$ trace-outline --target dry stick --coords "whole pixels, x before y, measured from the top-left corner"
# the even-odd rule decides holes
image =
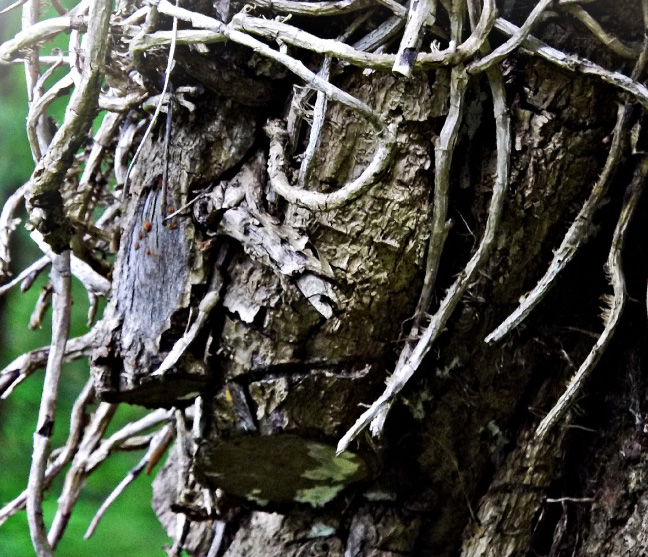
[[[606,271],[614,291],[611,306],[606,312],[606,321],[604,330],[585,360],[571,380],[565,391],[554,406],[536,429],[536,436],[540,439],[544,438],[551,429],[562,417],[574,401],[588,377],[597,364],[609,343],[615,331],[620,320],[627,297],[625,286],[625,279],[622,266],[622,251],[627,230],[638,205],[648,174],[648,157],[643,157],[635,171],[632,181],[627,189],[623,206],[613,236],[611,248],[606,264]]]
[[[50,345],[23,354],[15,359],[0,371],[0,398],[4,399],[8,397],[18,384],[22,383],[24,380],[46,364],[50,354]],[[68,340],[65,349],[64,358],[64,362],[68,362],[76,360],[89,355],[94,347],[96,332],[94,329],[84,335]]]
[[[32,47],[36,44],[50,40],[60,33],[67,32],[74,28],[83,28],[85,23],[85,18],[72,16],[63,16],[49,19],[36,23],[24,29],[13,38],[0,45],[0,65],[4,62],[9,62],[22,55],[24,49]]]
[[[250,48],[254,51],[283,65],[289,70],[302,79],[312,88],[323,91],[329,98],[350,107],[365,117],[379,132],[383,129],[384,125],[380,116],[367,105],[354,97],[320,78],[306,67],[303,63],[283,53],[274,50],[264,43],[242,32],[227,26],[215,19],[181,8],[175,7],[167,0],[161,0],[158,6],[159,12],[191,23],[195,27],[208,29],[224,35],[234,42]]]
[[[392,16],[375,29],[351,45],[354,49],[362,51],[373,52],[377,49],[385,44],[395,37],[403,26],[404,22],[402,18],[397,16]]]
[[[100,442],[117,408],[117,404],[100,403],[84,433],[83,439],[75,455],[71,466],[66,475],[63,489],[58,502],[58,509],[49,534],[49,543],[55,548],[69,520],[70,516],[86,477],[85,464],[90,454]]]
[[[390,70],[396,62],[396,55],[366,52],[334,39],[323,39],[286,23],[254,17],[241,13],[234,16],[230,25],[238,29],[274,40],[279,40],[287,44],[322,54],[327,54],[358,67],[380,70]],[[494,25],[496,14],[494,0],[486,0],[479,22],[469,37],[461,45],[456,40],[446,50],[418,53],[413,67],[417,70],[424,70],[443,65],[453,66],[469,59],[480,49]]]
[[[420,0],[411,2],[407,17],[405,29],[396,56],[396,60],[391,70],[408,78],[411,75],[416,57],[422,41],[422,32],[423,26],[426,21],[431,19],[430,24],[434,22],[436,7],[436,0]]]
[[[162,90],[158,104],[148,126],[128,168],[124,182],[124,187],[122,200],[125,201],[128,193],[128,179],[133,167],[141,152],[156,123],[162,108],[169,86],[170,80],[170,76],[174,66],[175,51],[177,42],[178,22],[178,17],[173,16],[172,31],[170,46],[164,82]],[[178,1],[176,0],[176,8]],[[131,50],[131,56],[133,55]]]
[[[430,227],[430,235],[423,288],[415,313],[415,327],[417,330],[423,315],[429,310],[433,294],[443,249],[451,224],[447,219],[448,205],[448,197],[452,159],[463,115],[464,98],[468,83],[468,79],[463,67],[457,66],[452,69],[450,97],[450,108],[435,147],[435,178],[432,217]]]
[[[253,5],[269,9],[273,11],[297,15],[312,16],[330,16],[339,15],[372,7],[373,0],[337,0],[314,2],[309,2],[290,0],[252,0]]]
[[[31,177],[31,189],[29,200],[31,207],[30,216],[35,227],[47,230],[46,239],[57,252],[68,248],[71,235],[71,227],[64,210],[60,187],[77,151],[85,138],[96,112],[98,98],[100,90],[108,47],[107,39],[111,4],[111,0],[97,0],[90,6],[88,30],[84,39],[86,56],[82,76],[70,99],[66,111],[64,121],[52,140],[48,150],[38,164]]]
[[[634,79],[618,72],[609,71],[589,60],[570,55],[549,46],[533,36],[529,36],[523,41],[522,48],[565,70],[594,76],[632,95],[644,108],[648,109],[648,88]],[[495,28],[505,34],[511,36],[520,30],[515,25],[502,18],[498,18],[495,22]]]
[[[314,211],[329,211],[343,206],[366,192],[381,179],[396,153],[396,137],[397,125],[393,122],[383,132],[383,138],[376,149],[372,160],[359,177],[332,193],[325,193],[301,189],[291,186],[283,169],[285,165],[285,154],[286,132],[278,121],[271,121],[263,128],[270,139],[270,146],[268,162],[268,172],[271,186],[282,197],[288,201]]]
[[[0,214],[0,279],[4,279],[8,274],[10,260],[10,238],[11,234],[15,229],[19,219],[13,217],[25,200],[24,199],[29,187],[27,183],[15,190],[7,200],[4,205]],[[0,294],[2,293],[0,288]]]
[[[34,161],[38,162],[42,156],[42,152],[46,150],[51,139],[51,133],[48,128],[46,118],[43,112],[49,102],[44,104],[38,103],[44,94],[44,85],[46,81],[58,68],[63,65],[62,56],[57,63],[48,68],[38,80],[33,90],[32,95],[27,123],[27,134]],[[32,116],[32,110],[37,104],[41,106],[35,116]],[[38,64],[34,61],[34,68]],[[35,57],[38,52],[34,52]],[[26,60],[25,64],[30,63]]]
[[[118,130],[124,115],[112,113],[107,113],[103,119],[101,125],[94,138],[92,149],[86,160],[86,163],[77,188],[82,197],[78,214],[78,218],[81,222],[85,221],[88,216],[92,196],[94,189],[89,183],[95,175],[99,171],[107,150],[113,137]]]
[[[213,535],[211,544],[206,557],[217,557],[219,551],[222,544],[226,523],[220,520],[215,520],[212,527]]]
[[[310,99],[315,91],[306,87],[294,85],[290,106],[288,111],[286,127],[289,137],[289,154],[293,153],[299,139],[302,122]],[[315,150],[319,142],[319,134],[315,140],[313,129],[320,125],[318,113],[325,113],[327,101],[326,96],[321,92],[317,92],[316,109],[314,113],[309,140],[309,146],[306,150],[300,169],[307,168],[311,164],[308,160],[313,158],[314,150],[311,156],[309,148],[316,141]],[[372,10],[367,10],[365,14],[355,19],[336,40],[343,41],[349,38],[373,14]],[[318,75],[324,79],[330,81],[331,62],[325,62],[331,58],[325,55],[325,60]],[[298,184],[303,187],[302,183]]]
[[[483,58],[470,64],[467,69],[469,74],[478,73],[487,69],[505,58],[510,53],[519,47],[529,34],[542,13],[554,0],[540,0],[529,15],[524,23],[510,39]]]
[[[640,51],[627,46],[616,37],[607,33],[595,19],[584,9],[579,5],[566,5],[561,8],[575,17],[584,24],[597,39],[616,54],[622,57],[634,60],[640,55]]]
[[[44,480],[44,489],[48,488],[52,482],[66,465],[70,462],[76,451],[80,443],[85,425],[85,409],[94,399],[95,391],[90,379],[86,384],[74,403],[70,417],[70,428],[68,438],[65,445],[53,462],[47,468]],[[0,509],[0,526],[11,516],[24,509],[27,496],[27,490],[25,490],[15,499]]]
[[[34,447],[30,472],[26,506],[31,539],[38,557],[53,557],[53,549],[47,538],[42,511],[44,476],[51,447],[51,436],[53,431],[61,372],[70,320],[70,289],[71,283],[69,243],[70,231],[62,206],[62,200],[59,187],[93,117],[101,82],[103,67],[107,51],[107,38],[111,0],[97,0],[90,9],[86,66],[79,84],[69,103],[64,122],[51,142],[49,150],[40,161],[31,179],[32,218],[55,229],[50,237],[55,247],[51,277],[54,290],[54,302],[52,336],[52,347],[49,354],[36,431],[34,435]]]
[[[150,94],[147,90],[139,89],[118,97],[116,97],[109,95],[100,94],[98,101],[98,105],[99,109],[111,112],[117,112],[124,113],[136,107],[139,107]]]
[[[21,6],[27,2],[27,0],[17,0],[17,1],[10,5],[0,11],[0,15],[3,15],[7,13],[16,8]]]
[[[3,295],[16,285],[29,278],[38,276],[38,274],[50,264],[50,258],[43,256],[21,272],[9,282],[0,287],[0,296]],[[29,289],[21,286],[21,290],[24,292]],[[33,281],[30,281],[27,286],[30,288]]]
[[[427,314],[432,301],[433,292],[444,244],[452,224],[447,219],[448,195],[452,157],[461,118],[461,111],[459,107],[463,100],[464,93],[453,88],[452,84],[456,82],[453,74],[451,83],[450,110],[435,148],[435,184],[431,232],[426,264],[424,283],[414,316],[409,338],[416,339],[421,335],[423,317]],[[504,85],[499,70],[489,69],[487,73],[494,100],[494,108],[497,113],[499,99],[505,99]],[[374,436],[381,435],[392,401],[383,405],[372,420],[371,431]],[[455,39],[461,35],[463,15],[455,10],[460,9],[455,2],[452,7],[452,35]],[[412,354],[415,346],[413,342],[408,342],[403,347],[396,366],[397,370],[403,368]],[[476,0],[470,0],[468,4],[471,24],[474,30],[478,23]],[[487,40],[480,50],[484,54],[490,53],[490,47]],[[501,173],[508,181],[508,167],[501,169]],[[501,105],[505,111],[506,103],[502,100]],[[456,108],[458,113],[452,114]]]
[[[42,87],[38,86],[40,73],[39,66],[37,59],[39,55],[39,50],[38,46],[34,46],[28,49],[24,64],[28,98],[28,103],[30,106],[37,101],[42,91]],[[47,149],[51,136],[48,130],[48,124],[44,118],[40,118],[34,128],[34,135],[29,137],[31,147],[35,162],[39,162],[41,150]],[[25,30],[31,27],[38,22],[40,8],[38,0],[28,0],[23,7],[22,14],[22,29]]]
[[[357,421],[338,443],[337,450],[338,454],[345,450],[353,439],[377,416],[376,429],[382,426],[382,410],[403,388],[415,372],[432,345],[442,332],[448,319],[466,290],[474,280],[478,271],[488,257],[495,243],[507,191],[511,145],[510,128],[510,118],[508,112],[503,78],[500,72],[494,68],[487,73],[492,90],[496,128],[497,170],[489,212],[483,238],[477,250],[457,279],[446,294],[431,322],[404,365],[397,368],[389,380],[385,391]]]
[[[33,330],[41,326],[45,314],[51,305],[53,289],[50,282],[42,288],[33,311],[30,318],[28,327]]]
[[[521,323],[541,301],[555,283],[558,276],[573,258],[580,247],[591,234],[593,216],[600,206],[610,186],[622,155],[631,107],[628,103],[618,108],[617,119],[613,133],[612,142],[604,168],[589,197],[580,210],[558,249],[555,253],[548,270],[531,292],[526,295],[516,310],[492,332],[486,337],[485,342],[491,344],[498,341]],[[648,41],[646,41],[642,52],[633,69],[631,80],[638,80],[643,73],[648,62]]]
[[[500,340],[520,324],[544,298],[556,282],[559,275],[571,261],[592,232],[592,220],[607,193],[619,163],[623,150],[627,128],[629,112],[629,105],[619,107],[610,150],[603,171],[595,184],[589,197],[583,205],[562,241],[560,246],[555,252],[551,263],[546,273],[529,293],[524,298],[518,307],[493,331],[486,337],[485,342],[491,344]]]
[[[149,468],[150,462],[155,458],[159,459],[166,450],[175,436],[175,429],[174,424],[168,424],[153,436],[149,443],[148,449],[145,455],[140,461],[122,480],[106,499],[93,518],[83,538],[88,539],[92,536],[105,513],[111,505],[123,492],[144,470]]]
[[[34,160],[38,162],[42,155],[42,151],[47,149],[41,149],[37,131],[40,124],[49,105],[62,95],[67,93],[73,86],[74,82],[71,74],[67,74],[55,84],[46,92],[30,103],[27,121],[27,132]]]
[[[162,409],[158,409],[151,412],[142,418],[134,422],[128,424],[112,435],[87,457],[85,467],[88,473],[92,472],[95,468],[116,450],[118,449],[121,444],[129,438],[138,435],[147,430],[172,420],[173,418],[173,410]]]
[[[300,188],[308,186],[313,168],[314,158],[320,143],[328,103],[326,95],[319,90],[316,97],[308,143],[304,152],[298,175],[297,183]],[[324,59],[318,76],[328,81],[330,78],[331,65],[332,59],[328,54]]]
[[[37,58],[37,63],[45,65],[50,65],[55,64],[61,62],[68,67],[70,64],[70,57],[61,55],[42,55]],[[26,60],[23,58],[15,58],[10,61],[5,63],[9,65],[24,64]],[[0,66],[4,63],[0,61]]]
[[[277,61],[304,80],[313,88],[325,91],[329,98],[348,105],[362,113],[367,110],[366,105],[357,106],[357,100],[331,85],[313,78],[311,83],[312,73],[302,63],[287,55],[278,52],[247,35],[236,30],[238,29],[274,40],[322,54],[328,54],[347,63],[364,68],[383,70],[391,69],[396,59],[395,55],[370,53],[332,39],[323,39],[282,22],[253,17],[240,13],[235,16],[230,24],[234,29],[206,16],[181,9],[175,12],[167,0],[163,0],[159,6],[160,12],[169,15],[177,15],[181,19],[191,22],[194,26],[210,30],[208,35],[194,36],[189,33],[182,35],[185,44],[197,44],[233,40]],[[455,44],[444,50],[418,54],[414,68],[419,71],[441,66],[452,66],[468,60],[476,53],[487,38],[495,22],[496,13],[494,0],[486,0],[484,8],[478,24],[471,35],[460,45]],[[137,36],[132,42],[132,53],[140,53],[151,47],[145,38]],[[151,43],[157,46],[169,44],[170,40],[166,35],[156,33]],[[370,112],[366,117],[372,116]]]
[[[47,538],[42,509],[44,485],[44,477],[51,448],[51,438],[53,431],[59,390],[61,369],[64,358],[66,342],[70,323],[71,290],[70,251],[66,250],[54,257],[52,265],[51,278],[54,294],[52,325],[52,344],[48,358],[36,431],[34,435],[34,445],[29,479],[26,505],[30,534],[36,554],[40,557],[50,557],[54,555]]]

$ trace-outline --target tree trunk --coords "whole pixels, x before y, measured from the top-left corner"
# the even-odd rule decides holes
[[[570,412],[545,439],[533,434],[601,333],[600,296],[608,291],[603,270],[612,234],[637,155],[626,150],[605,206],[597,215],[598,230],[529,319],[501,342],[489,346],[483,341],[545,272],[557,247],[604,168],[617,113],[618,91],[600,80],[556,68],[545,61],[518,52],[503,62],[513,144],[508,194],[495,248],[452,316],[443,335],[391,409],[382,440],[362,436],[336,459],[336,442],[382,391],[405,343],[424,279],[435,179],[435,150],[449,107],[450,69],[414,73],[410,79],[339,66],[331,81],[397,125],[397,154],[377,185],[350,203],[331,210],[310,210],[284,200],[268,187],[273,161],[273,124],[289,130],[279,139],[290,156],[304,151],[307,132],[292,132],[285,116],[303,117],[307,107],[292,108],[290,75],[227,43],[211,47],[207,57],[180,46],[173,81],[176,90],[199,79],[205,90],[185,104],[175,102],[170,118],[158,126],[133,169],[110,302],[92,363],[97,390],[104,400],[193,409],[194,427],[183,433],[155,483],[154,508],[170,534],[193,555],[206,555],[222,533],[218,555],[391,556],[644,555],[648,542],[642,525],[647,507],[642,342],[645,337],[643,223],[644,205],[630,232],[625,258],[630,304],[612,346]],[[495,178],[496,129],[487,79],[470,79],[462,123],[452,161],[449,217],[452,222],[436,282],[439,299],[462,271],[483,235]],[[355,179],[369,166],[382,139],[371,124],[340,103],[330,103],[307,189],[331,193]],[[533,33],[556,46],[579,52],[608,67],[623,63],[583,31],[578,20],[548,17]],[[613,14],[612,29],[628,40],[641,38],[641,24],[630,8],[600,6],[596,15]],[[203,313],[206,324],[174,366],[165,364],[175,344]],[[505,1],[511,19],[524,21],[527,8]],[[198,195],[198,201],[175,217],[166,218]],[[230,88],[209,77],[216,71],[227,77]],[[297,158],[287,177],[297,182]],[[156,64],[141,60],[143,75]]]

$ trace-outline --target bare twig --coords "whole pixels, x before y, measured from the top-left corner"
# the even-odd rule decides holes
[[[68,438],[65,445],[52,463],[48,465],[45,475],[43,485],[44,489],[47,489],[62,470],[72,459],[80,443],[85,425],[85,411],[87,407],[94,399],[94,389],[91,381],[88,381],[75,402],[72,409],[70,417],[70,428]],[[6,519],[25,508],[27,496],[27,490],[25,490],[15,499],[0,509],[0,526],[7,520]]]
[[[561,6],[563,10],[572,15],[584,24],[598,40],[616,54],[624,58],[635,59],[639,56],[640,51],[627,46],[616,37],[606,32],[596,20],[583,8],[579,5],[570,5]]]
[[[50,346],[46,346],[23,354],[10,363],[0,371],[0,398],[5,398],[9,396],[14,388],[37,370],[45,366],[50,354]],[[73,361],[82,357],[89,355],[94,345],[96,331],[92,330],[84,335],[69,340],[66,344],[64,358],[64,362]]]
[[[73,275],[83,284],[87,291],[105,297],[110,293],[111,286],[109,281],[91,268],[92,267],[72,254],[71,259],[71,267]],[[45,243],[41,234],[35,230],[29,235],[48,258],[53,261],[56,255],[52,249]]]
[[[81,199],[79,202],[78,219],[83,222],[87,219],[89,213],[91,200],[94,188],[92,187],[91,182],[99,170],[108,148],[113,137],[117,131],[123,119],[123,114],[109,113],[105,115],[100,127],[95,136],[92,149],[86,161],[85,167],[80,179],[78,190],[81,194]]]
[[[111,493],[101,506],[93,518],[84,536],[84,539],[89,539],[95,531],[101,519],[109,507],[121,494],[145,469],[148,470],[151,462],[155,457],[159,460],[170,444],[175,436],[175,428],[174,424],[168,424],[155,434],[151,440],[146,454],[140,461],[127,475]]]
[[[45,315],[50,306],[51,306],[53,290],[51,284],[46,284],[41,290],[34,309],[30,318],[29,324],[29,328],[33,330],[40,326]]]
[[[81,79],[70,99],[64,121],[52,140],[49,149],[39,162],[30,180],[31,188],[29,199],[32,225],[44,232],[45,239],[57,253],[68,247],[71,235],[71,228],[65,215],[60,190],[60,186],[77,150],[81,144],[96,112],[97,102],[104,70],[108,46],[107,41],[108,27],[112,3],[108,0],[98,0],[90,6],[88,29],[84,39],[86,57]]]
[[[70,252],[67,250],[54,258],[52,266],[51,278],[54,291],[54,305],[52,321],[52,345],[48,358],[36,431],[34,435],[34,448],[28,485],[27,512],[30,534],[34,548],[39,557],[48,557],[53,556],[52,548],[47,539],[42,510],[42,502],[44,487],[44,477],[51,448],[51,437],[53,432],[61,373],[70,321],[71,287]]]
[[[626,192],[623,206],[615,229],[609,254],[606,264],[606,271],[613,289],[613,295],[609,307],[605,309],[605,325],[604,330],[585,360],[572,378],[564,392],[536,430],[536,436],[541,439],[545,437],[552,427],[556,425],[574,401],[589,376],[597,364],[613,336],[622,315],[627,297],[622,262],[622,252],[627,230],[640,200],[648,173],[648,157],[643,157],[636,169],[632,180]]]
[[[424,313],[428,311],[431,302],[442,253],[451,223],[447,221],[447,214],[449,202],[448,197],[452,159],[463,114],[464,97],[469,80],[462,67],[457,66],[452,69],[449,111],[435,147],[435,182],[432,217],[430,227],[430,236],[423,289],[415,313],[415,323],[419,323]]]
[[[55,548],[62,535],[69,520],[74,506],[78,498],[87,474],[86,463],[90,455],[100,442],[117,408],[116,404],[101,403],[94,414],[84,433],[82,441],[75,455],[71,466],[66,476],[57,511],[49,533],[48,540],[51,546]]]
[[[554,0],[539,0],[534,8],[527,18],[523,25],[505,43],[483,58],[468,65],[467,70],[469,74],[477,73],[483,71],[502,60],[511,52],[520,46],[527,37],[543,12]]]
[[[338,15],[364,9],[371,7],[372,0],[333,0],[312,2],[289,0],[253,0],[252,3],[257,6],[270,9],[277,12],[299,15],[320,17]]]
[[[499,326],[486,337],[485,342],[494,343],[500,340],[522,322],[542,300],[556,282],[559,275],[575,256],[578,250],[592,232],[592,220],[608,190],[622,154],[624,142],[624,134],[627,130],[628,112],[628,106],[619,106],[617,118],[610,149],[604,168],[589,197],[583,205],[562,241],[561,245],[555,252],[551,263],[546,273],[529,293],[524,298],[514,312],[509,315]]]
[[[32,286],[33,282],[43,269],[45,269],[50,263],[50,258],[43,256],[21,272],[13,279],[0,287],[0,296],[3,295],[16,285],[24,281],[26,282],[21,287],[22,292],[26,291]]]
[[[195,27],[207,29],[223,34],[232,41],[250,48],[256,52],[273,60],[283,65],[313,88],[322,91],[331,99],[346,105],[355,110],[373,124],[377,130],[382,130],[384,126],[381,117],[368,106],[354,97],[320,78],[306,67],[303,63],[286,54],[274,50],[265,44],[242,32],[227,26],[215,19],[181,8],[174,7],[168,0],[161,0],[158,8],[161,13],[189,22]]]
[[[8,276],[8,270],[10,262],[10,238],[11,234],[15,229],[19,221],[15,216],[15,214],[23,203],[26,194],[28,190],[28,183],[17,189],[7,200],[4,205],[0,214],[0,281]]]
[[[67,32],[74,28],[83,28],[85,25],[85,19],[74,16],[62,16],[64,17],[51,18],[34,24],[28,27],[19,33],[13,38],[0,45],[0,62],[9,62],[20,56],[23,51],[39,43],[48,41],[60,33]]]
[[[526,295],[516,310],[492,332],[486,337],[485,342],[490,343],[497,342],[522,322],[540,302],[555,283],[558,276],[573,258],[580,247],[590,235],[593,217],[606,195],[622,155],[623,151],[631,107],[627,104],[619,107],[611,144],[604,168],[589,197],[583,205],[554,256],[548,270],[531,292]],[[633,69],[631,79],[636,80],[642,75],[648,62],[648,40],[642,52]]]

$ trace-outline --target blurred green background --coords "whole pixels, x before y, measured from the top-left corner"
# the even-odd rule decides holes
[[[91,476],[72,515],[69,525],[56,553],[66,557],[127,555],[142,556],[164,555],[163,546],[169,542],[151,507],[151,477],[142,475],[134,481],[108,510],[91,540],[83,540],[83,535],[93,516],[106,497],[143,455],[141,451],[114,454]],[[20,385],[7,400],[0,400],[0,508],[18,495],[26,488],[32,447],[32,437],[37,416],[43,377],[42,369]],[[33,169],[33,163],[25,132],[27,106],[23,66],[0,66],[0,199],[2,203],[18,187],[27,181]],[[49,313],[40,329],[31,332],[27,326],[41,288],[48,282],[45,271],[28,292],[23,294],[16,287],[0,303],[0,369],[24,352],[49,343],[51,323]],[[88,363],[84,360],[64,366],[60,397],[53,442],[55,447],[63,444],[68,434],[70,409],[88,377]],[[0,556],[24,557],[33,555],[25,512],[21,511],[0,527]],[[25,231],[23,221],[14,234],[12,249],[12,272],[18,272],[41,255]],[[74,304],[71,337],[87,333],[86,317],[88,304],[84,290],[75,281],[73,293]],[[17,8],[8,14],[0,15],[0,43],[12,37],[19,29],[21,8]],[[46,494],[44,508],[46,525],[51,525],[63,481],[61,476]],[[121,405],[108,433],[144,414],[142,409]],[[55,104],[50,114],[60,121],[66,103],[64,98]],[[43,47],[43,54],[49,54],[53,45],[67,50],[67,35],[56,44]],[[62,75],[61,70],[48,81],[49,86]],[[0,10],[12,2],[0,0]]]

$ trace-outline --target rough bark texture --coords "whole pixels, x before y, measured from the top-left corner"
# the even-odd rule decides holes
[[[353,203],[328,213],[316,213],[288,204],[267,191],[265,123],[282,108],[263,99],[280,98],[286,84],[227,100],[217,85],[203,94],[194,113],[176,107],[169,150],[169,186],[162,183],[166,158],[163,125],[134,168],[117,264],[114,295],[103,322],[103,345],[93,356],[93,374],[102,397],[153,406],[175,406],[200,394],[202,416],[194,453],[170,459],[156,480],[154,506],[170,535],[177,536],[178,509],[192,518],[184,545],[192,555],[207,555],[217,520],[228,520],[219,555],[389,556],[644,555],[648,546],[644,525],[648,498],[645,476],[644,386],[638,349],[629,349],[645,332],[617,342],[570,421],[595,431],[561,429],[543,441],[533,440],[533,430],[594,342],[588,332],[599,330],[599,298],[604,290],[603,263],[627,176],[622,169],[599,219],[603,232],[593,239],[527,324],[494,347],[481,342],[544,272],[553,252],[602,169],[616,112],[617,92],[591,79],[561,72],[543,62],[517,55],[504,61],[514,140],[510,189],[496,249],[457,310],[439,344],[391,411],[384,440],[373,444],[363,437],[341,460],[333,457],[335,442],[381,390],[398,354],[422,285],[433,182],[434,143],[447,112],[448,72],[443,69],[405,79],[347,68],[335,82],[380,113],[399,120],[399,155],[381,183]],[[486,81],[473,78],[467,99],[468,107],[453,162],[450,215],[455,223],[445,250],[437,290],[441,294],[465,264],[483,229],[494,178],[495,131]],[[330,106],[310,188],[329,192],[357,176],[371,159],[377,140],[373,128],[340,105]],[[215,273],[221,273],[220,302],[186,355],[167,373],[151,376],[188,326]],[[261,70],[217,47],[231,73],[234,91]],[[178,208],[203,187],[210,191],[181,216],[165,223],[164,188],[168,205]],[[178,53],[184,79],[201,73],[186,51]],[[643,264],[629,270],[631,296],[643,298],[639,285]],[[549,19],[544,28],[546,37],[561,41],[561,26]],[[579,47],[604,61],[607,55],[589,40]],[[188,477],[186,494],[177,488],[178,475]],[[587,499],[547,503],[547,496]],[[216,505],[209,504],[205,489],[217,493]]]

